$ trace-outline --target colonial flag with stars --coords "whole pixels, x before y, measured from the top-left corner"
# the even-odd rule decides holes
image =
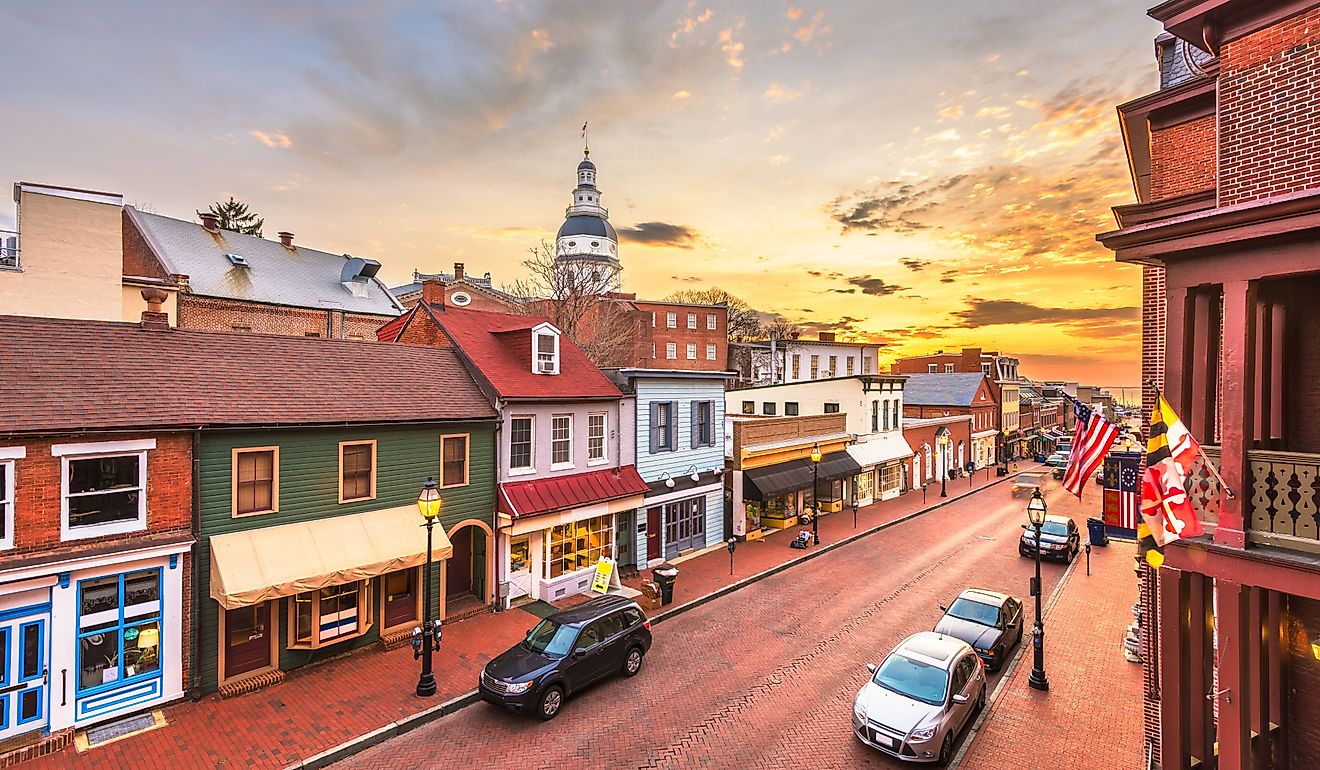
[[[1203,529],[1188,498],[1186,481],[1197,458],[1201,454],[1200,447],[1160,392],[1152,413],[1145,471],[1142,483],[1141,501],[1142,523],[1138,530],[1139,548],[1148,563],[1157,568],[1164,562],[1163,548],[1166,544],[1182,538],[1200,535]]]
[[[1104,485],[1103,500],[1103,510],[1104,520],[1107,526],[1133,532],[1137,530],[1140,517],[1140,453],[1116,453],[1105,458],[1103,480]]]
[[[1080,499],[1086,483],[1093,475],[1118,437],[1118,428],[1093,409],[1069,397],[1076,417],[1075,430],[1071,451],[1063,479],[1064,487]]]

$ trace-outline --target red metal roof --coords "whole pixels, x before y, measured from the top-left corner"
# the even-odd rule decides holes
[[[512,516],[516,519],[568,509],[645,493],[649,489],[632,464],[617,469],[612,468],[577,474],[501,484],[499,510]]]
[[[536,316],[504,314],[460,308],[431,306],[430,315],[502,398],[531,399],[620,399],[623,393],[564,335],[560,333],[560,365],[558,375],[538,374],[531,372],[531,330],[550,320]]]

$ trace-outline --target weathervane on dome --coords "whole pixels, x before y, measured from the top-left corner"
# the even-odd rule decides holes
[[[581,132],[584,145],[584,156],[589,156],[588,127],[588,122],[584,122]]]

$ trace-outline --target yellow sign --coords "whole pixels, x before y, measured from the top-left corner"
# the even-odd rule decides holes
[[[591,591],[606,594],[611,584],[611,580],[615,566],[614,560],[607,557],[602,557],[598,563],[592,584]]]

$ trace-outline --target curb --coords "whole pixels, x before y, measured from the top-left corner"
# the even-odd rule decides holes
[[[1011,480],[1011,475],[1004,478],[997,478],[986,485],[957,494],[951,494],[948,498],[889,521],[878,524],[835,542],[821,546],[799,557],[759,572],[650,617],[653,625],[682,614],[733,592],[880,531],[884,530]],[[320,770],[360,752],[479,702],[480,696],[478,690],[472,690],[443,703],[408,716],[299,761],[285,766],[282,770]],[[963,743],[969,746],[974,733]],[[1062,579],[1055,589],[1056,595],[1062,583]],[[1011,669],[1004,674],[1006,680]],[[1050,605],[1055,600],[1052,594]]]
[[[993,691],[988,698],[985,706],[972,724],[959,749],[948,766],[957,769],[973,744],[993,709],[996,702],[1021,663],[1028,649],[1028,645],[1019,642],[1017,651]],[[1081,559],[1075,558],[1068,565],[1063,575],[1055,586],[1042,609],[1042,622],[1046,619],[1061,596],[1065,587]]]

